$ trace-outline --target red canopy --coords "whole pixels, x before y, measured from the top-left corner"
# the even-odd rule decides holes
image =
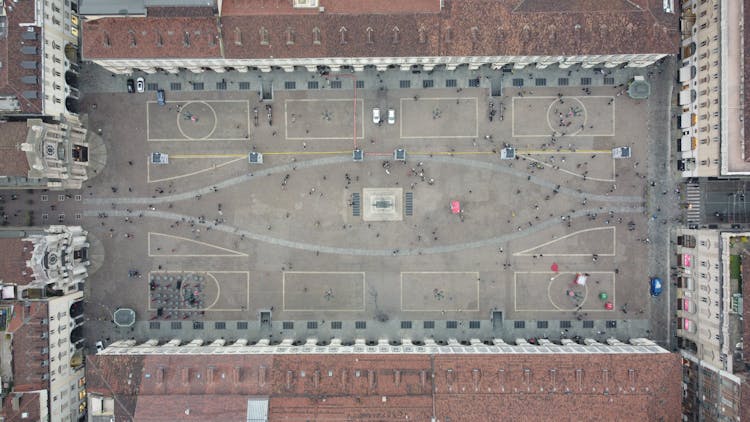
[[[459,214],[461,210],[459,201],[453,200],[455,201],[451,201],[451,210],[453,214]]]

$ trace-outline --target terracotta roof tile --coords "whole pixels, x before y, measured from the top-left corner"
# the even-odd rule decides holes
[[[0,241],[0,256],[3,256],[0,260],[0,281],[10,284],[26,285],[33,281],[33,273],[26,263],[31,257],[33,252],[33,244],[29,241],[25,241],[19,238],[2,238]]]
[[[37,26],[20,26],[19,24],[35,23],[35,2],[31,0],[20,0],[5,8],[7,15],[7,37],[0,36],[0,55],[3,59],[0,68],[0,96],[13,96],[17,98],[22,113],[40,114],[42,110],[42,103],[40,98],[28,99],[24,97],[24,91],[37,91],[41,97],[40,83],[26,83],[21,79],[25,76],[37,77],[37,81],[41,80],[41,48],[40,44],[41,32]],[[37,40],[25,39],[22,35],[30,29],[36,30]],[[37,69],[27,69],[22,66],[23,61],[37,61]],[[24,54],[21,47],[37,47],[37,54]]]
[[[440,0],[415,0],[396,2],[385,2],[381,0],[320,0],[318,3],[319,7],[324,7],[325,13],[346,14],[354,14],[373,13],[386,14],[440,12]],[[221,16],[259,15],[282,14],[319,14],[319,8],[292,8],[292,0],[226,0],[222,2]]]
[[[528,415],[529,419],[540,420],[552,414],[567,415],[579,420],[626,419],[633,415],[640,420],[676,420],[680,414],[680,378],[679,355],[662,354],[560,355],[209,355],[151,355],[145,356],[97,355],[87,357],[87,388],[92,393],[117,396],[116,417],[120,420],[188,420],[227,420],[245,414],[249,396],[269,397],[269,414],[275,420],[428,420],[433,414],[433,398],[438,420],[501,420]]]
[[[42,361],[49,360],[49,344],[48,339],[42,338],[42,334],[47,332],[47,325],[43,325],[41,321],[48,317],[48,305],[46,301],[25,302],[17,301],[15,304],[9,330],[13,334],[12,343],[12,366],[14,386],[14,391],[25,392],[48,388],[49,382],[42,379],[43,375],[48,373],[49,367],[42,366]],[[46,352],[42,349],[48,348]]]
[[[20,145],[26,141],[28,130],[27,126],[25,122],[5,122],[0,124],[0,176],[20,176],[27,177],[30,169],[26,153],[20,149]]]
[[[661,12],[661,2],[656,0],[638,0],[642,6],[635,7],[636,2],[627,2],[624,10],[622,0],[608,0],[594,11],[567,10],[535,11],[513,10],[511,1],[477,0],[446,1],[446,7],[439,13],[324,13],[309,14],[281,13],[270,15],[231,15],[220,17],[225,58],[385,57],[426,56],[456,56],[622,54],[639,53],[674,54],[678,49],[677,16]],[[108,33],[110,39],[127,37],[127,31],[137,25],[169,28],[176,33],[181,33],[200,18],[103,18],[84,23],[83,56],[90,60],[123,57],[118,48],[102,48],[103,33]],[[182,48],[167,53],[148,42],[127,51],[126,57],[158,58],[163,57],[210,57]],[[219,51],[213,49],[209,52],[218,57]],[[316,30],[321,34],[316,40],[313,35]],[[533,1],[528,0],[521,5],[532,5]],[[399,38],[393,41],[396,30]],[[610,3],[618,7],[607,8]]]
[[[40,392],[27,392],[23,393],[17,392],[12,392],[3,398],[2,415],[9,421],[22,421],[26,420],[33,421],[37,421],[42,420],[40,404],[40,394],[46,394],[45,390]],[[14,399],[18,401],[17,408],[14,409],[13,403]]]
[[[83,26],[83,57],[91,59],[97,57],[120,58],[151,58],[155,57],[168,58],[216,58],[221,57],[216,17],[123,17],[98,19],[85,22]]]
[[[745,161],[750,162],[750,28],[743,27],[743,60],[744,96],[743,101],[744,107],[743,111],[744,119],[743,125],[744,129],[744,153]],[[743,7],[744,23],[750,23],[750,7],[745,2],[745,7]]]

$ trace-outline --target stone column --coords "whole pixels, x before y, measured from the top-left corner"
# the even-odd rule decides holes
[[[353,66],[353,70],[356,72],[363,72],[364,70],[364,65],[362,64],[355,64],[351,66]]]
[[[317,65],[304,65],[304,66],[308,72],[312,72],[313,73],[317,72]]]
[[[259,65],[258,67],[261,72],[267,73],[271,72],[272,69],[270,65]]]
[[[281,66],[284,71],[285,72],[289,73],[294,72],[294,66],[292,65],[283,65]]]
[[[387,70],[389,65],[387,64],[376,64],[376,70],[380,72],[383,72]]]

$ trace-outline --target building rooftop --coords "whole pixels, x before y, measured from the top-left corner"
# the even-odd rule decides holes
[[[374,14],[428,13],[439,13],[441,0],[413,0],[405,2],[385,2],[378,0],[359,0],[355,2],[348,0],[318,0],[318,7],[306,8],[293,8],[293,0],[272,1],[268,0],[230,0],[221,2],[221,16],[288,14],[320,14],[319,8],[322,7],[326,13],[341,14],[361,14],[365,13]]]
[[[33,281],[33,271],[27,267],[27,261],[31,259],[34,248],[32,242],[24,240],[20,238],[0,238],[0,255],[3,259],[0,259],[0,282],[8,284],[26,285]]]
[[[178,417],[182,420],[223,420],[245,416],[250,397],[268,398],[269,418],[294,420],[299,418],[361,420],[403,419],[426,420],[433,416],[440,420],[478,420],[491,414],[499,419],[526,414],[531,419],[541,419],[555,413],[575,415],[581,420],[599,420],[621,414],[640,420],[656,419],[673,420],[680,416],[680,362],[678,354],[658,354],[562,355],[405,355],[401,354],[281,355],[262,354],[222,355],[96,355],[87,357],[87,384],[89,393],[110,397],[115,396],[115,417],[147,421]]]
[[[510,1],[479,0],[447,1],[441,12],[385,13],[374,9],[350,10],[342,4],[336,13],[304,13],[293,11],[269,14],[240,14],[238,5],[228,4],[222,9],[234,12],[224,14],[218,21],[204,17],[184,18],[140,17],[98,19],[84,22],[83,57],[87,60],[129,58],[243,58],[369,57],[562,55],[651,53],[656,54],[672,54],[678,50],[677,16],[663,12],[661,1],[654,0],[586,2],[586,8],[542,0]],[[182,42],[186,32],[194,39],[188,44]]]
[[[4,176],[27,177],[30,169],[27,158],[26,152],[21,150],[21,144],[27,140],[28,128],[26,122],[2,122],[0,126],[0,176]]]
[[[46,399],[47,391],[35,391],[31,392],[13,392],[4,397],[1,413],[8,421],[38,421],[42,420],[42,413],[44,412],[44,416],[48,417],[46,409]],[[45,407],[43,412],[42,406],[43,402]],[[43,400],[41,396],[45,396]]]
[[[41,66],[40,59],[41,55],[40,28],[29,24],[35,24],[35,2],[31,0],[20,0],[16,2],[8,2],[4,9],[7,15],[0,18],[6,20],[6,27],[4,32],[0,32],[0,54],[4,59],[0,67],[0,113],[42,114],[41,87]]]
[[[49,343],[46,336],[48,326],[42,322],[48,319],[48,303],[44,301],[16,301],[14,306],[12,319],[7,330],[12,336],[12,366],[14,391],[24,392],[47,389],[49,385],[49,381],[43,377],[49,374],[49,363],[46,367],[41,362],[49,360]]]
[[[742,73],[744,88],[741,100],[743,105],[743,123],[742,128],[743,132],[741,139],[744,139],[744,157],[746,162],[750,162],[750,29],[742,26],[743,50],[743,56],[744,63],[742,63],[743,72]],[[750,22],[750,8],[746,3],[743,9],[743,22],[746,23]]]

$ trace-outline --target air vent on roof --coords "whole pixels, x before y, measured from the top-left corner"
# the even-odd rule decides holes
[[[23,91],[22,95],[23,95],[24,98],[31,99],[37,99],[38,97],[38,92],[36,91]]]
[[[25,40],[35,40],[37,39],[37,35],[33,28],[28,26],[28,30],[22,34],[22,38]]]
[[[27,69],[37,69],[38,65],[39,64],[35,61],[22,61],[21,64],[22,68]]]
[[[23,46],[21,49],[22,53],[28,55],[37,54],[37,47],[33,46]]]
[[[37,84],[38,81],[36,76],[32,75],[26,75],[28,76],[23,76],[21,79],[24,84]]]

